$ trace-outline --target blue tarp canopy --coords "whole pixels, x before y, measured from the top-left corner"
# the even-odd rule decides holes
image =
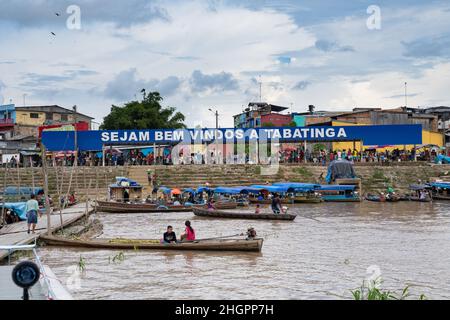
[[[3,208],[3,206],[7,209],[12,210],[18,215],[21,220],[25,220],[27,219],[26,214],[26,202],[18,202],[16,203],[6,203],[1,205]]]
[[[116,183],[109,186],[112,187],[120,187],[124,186],[137,187],[142,187],[140,184],[133,180],[125,177],[116,177]]]
[[[163,192],[165,194],[169,194],[171,193],[171,189],[167,187],[162,186],[160,187],[159,187],[158,191]]]
[[[437,183],[430,183],[431,188],[432,187],[446,189],[450,189],[450,183],[439,182],[441,183],[435,182]]]
[[[240,194],[241,190],[241,189],[230,187],[218,187],[214,189],[214,193],[225,194]]]
[[[286,182],[281,182],[283,183],[274,183],[273,186],[282,186],[291,188],[295,188],[297,190],[301,190],[305,191],[316,190],[320,188],[321,187],[319,184],[307,183]]]
[[[410,185],[410,189],[413,190],[420,190],[429,189],[430,187],[430,185],[424,185],[412,184],[414,185]]]
[[[240,190],[238,191],[242,194],[259,194],[261,191],[261,189],[257,188],[247,187],[241,186],[237,186],[239,187],[232,187],[235,189]]]
[[[7,187],[6,189],[5,187],[4,195],[7,196],[26,195],[36,194],[43,193],[45,193],[44,192],[43,188],[37,187],[34,188],[34,189],[31,187],[20,187],[22,188],[14,187]]]
[[[270,185],[272,186],[257,185],[253,185],[250,187],[254,189],[265,190],[271,193],[281,193],[294,192],[294,189],[287,186],[276,186]]]
[[[319,191],[321,190],[326,191],[354,191],[356,187],[355,185],[321,185]]]
[[[214,191],[214,188],[204,187],[198,187],[197,189],[197,193],[207,192]]]
[[[445,155],[440,154],[438,155],[437,155],[435,159],[435,163],[450,164],[450,158],[449,156],[445,156]]]

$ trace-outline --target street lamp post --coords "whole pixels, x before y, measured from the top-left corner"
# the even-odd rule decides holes
[[[219,164],[219,157],[218,150],[219,152],[218,137],[218,132],[219,126],[218,122],[219,114],[217,110],[215,111],[213,111],[210,107],[209,110],[210,111],[215,115],[216,121],[216,130],[215,134],[216,146],[216,164]]]

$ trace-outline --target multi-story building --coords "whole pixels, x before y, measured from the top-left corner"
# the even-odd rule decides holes
[[[289,114],[280,114],[284,111],[288,109],[288,108],[260,102],[251,102],[248,106],[243,113],[234,116],[234,124],[235,128],[254,128],[263,127],[264,125],[281,126],[285,126],[292,122],[292,116]]]
[[[23,160],[24,156],[33,156],[37,154],[39,137],[42,131],[49,128],[55,131],[59,127],[73,126],[78,131],[91,129],[91,126],[93,118],[83,114],[56,105],[44,106],[17,107],[13,104],[7,105],[0,105],[0,161],[3,162],[12,157]],[[21,161],[25,165],[26,161]]]
[[[83,114],[55,105],[49,106],[37,106],[15,107],[15,133],[20,134],[29,134],[38,137],[39,131],[39,127],[46,126],[71,124],[81,122],[87,123],[90,130],[93,118]]]

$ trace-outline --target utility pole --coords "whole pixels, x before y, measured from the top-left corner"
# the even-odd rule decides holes
[[[213,114],[214,112],[216,123],[215,137],[216,143],[216,164],[219,164],[219,152],[218,154],[219,148],[218,138],[219,126],[219,114],[217,110],[215,111],[213,111],[210,107],[209,112],[210,110]]]
[[[51,236],[52,231],[51,230],[51,222],[50,205],[48,195],[49,195],[48,180],[47,164],[46,153],[46,148],[41,142],[42,162],[42,168],[44,179],[44,187],[45,207],[47,219],[47,232],[48,236]]]
[[[261,74],[259,77],[259,102],[262,102],[262,87]]]
[[[409,106],[408,105],[407,100],[407,82],[405,82],[405,107]]]
[[[78,164],[78,145],[77,126],[77,106],[75,105],[73,106],[74,126],[74,151],[74,163],[72,164],[76,175],[76,188],[78,191],[78,173],[76,169],[77,169]]]

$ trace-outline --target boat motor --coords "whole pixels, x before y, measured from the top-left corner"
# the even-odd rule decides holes
[[[18,287],[23,288],[23,300],[29,300],[29,289],[35,285],[38,281],[40,277],[40,270],[38,266],[34,262],[28,261],[24,261],[15,266],[12,272],[12,280]]]

